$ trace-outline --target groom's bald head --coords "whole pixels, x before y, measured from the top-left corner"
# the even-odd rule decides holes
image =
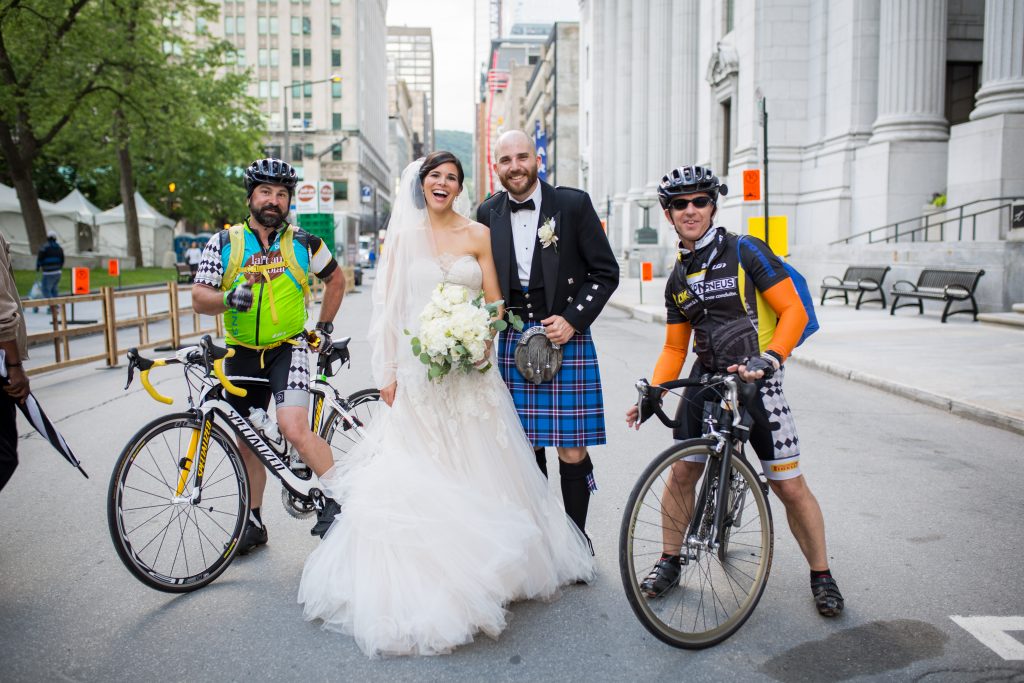
[[[536,186],[538,174],[538,160],[536,147],[532,139],[521,130],[510,130],[500,135],[495,145],[493,169],[503,186],[515,200],[520,201],[531,195]]]

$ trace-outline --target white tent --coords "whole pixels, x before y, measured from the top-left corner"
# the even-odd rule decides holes
[[[97,207],[76,188],[64,198],[54,204],[57,208],[75,212],[79,238],[77,244],[83,249],[95,252],[95,244],[93,240],[93,235],[95,231],[96,217],[102,211]]]
[[[158,212],[137,191],[134,196],[138,218],[143,260],[143,266],[163,266],[167,254],[171,253],[171,261],[173,265],[173,235],[174,221]],[[100,253],[123,257],[127,257],[127,232],[123,204],[96,215],[97,230],[94,241],[95,250]]]
[[[21,254],[30,254],[29,241],[16,190],[0,183],[0,229],[11,246],[13,252]],[[58,240],[66,254],[77,254],[77,244],[76,239],[77,229],[75,212],[43,200],[38,200],[47,230],[55,230],[59,236]]]

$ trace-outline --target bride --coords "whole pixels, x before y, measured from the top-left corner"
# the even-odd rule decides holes
[[[411,351],[410,338],[418,333],[419,315],[439,281],[483,292],[488,303],[501,298],[487,229],[452,210],[465,178],[460,161],[450,152],[436,152],[404,169],[373,291],[374,310],[370,328],[374,378],[389,409],[382,410],[368,428],[367,439],[320,478],[325,493],[342,503],[342,512],[305,564],[298,595],[306,620],[322,620],[324,628],[351,634],[365,654],[439,654],[471,641],[478,631],[496,638],[506,625],[505,605],[516,599],[553,599],[561,585],[594,578],[594,564],[588,544],[548,489],[504,383],[496,370],[465,373],[455,371],[437,381],[428,380],[426,368]]]

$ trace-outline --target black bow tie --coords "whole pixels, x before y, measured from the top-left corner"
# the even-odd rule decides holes
[[[521,210],[535,210],[535,204],[532,198],[520,203],[515,201],[510,198],[509,200],[511,213],[515,213]]]

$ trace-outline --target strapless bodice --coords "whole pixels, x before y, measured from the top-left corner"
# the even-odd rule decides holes
[[[454,255],[445,253],[438,256],[438,264],[441,269],[445,282],[464,286],[474,291],[482,289],[482,271],[478,262],[473,254]]]

